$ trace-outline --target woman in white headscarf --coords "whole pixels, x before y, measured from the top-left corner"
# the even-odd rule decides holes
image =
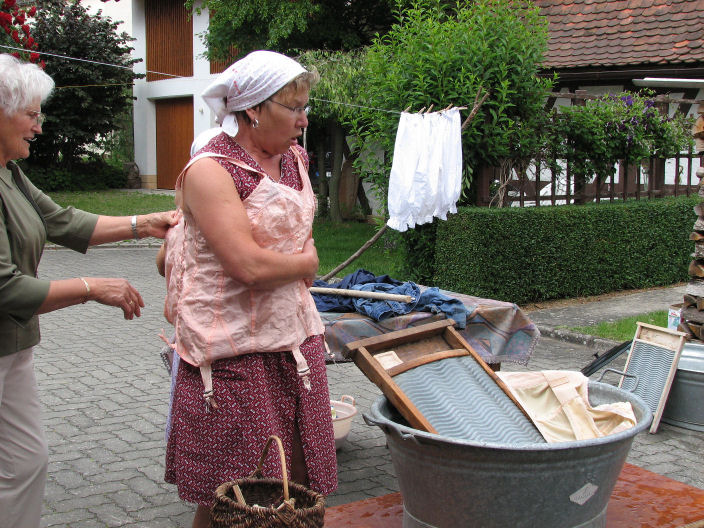
[[[335,448],[324,359],[323,326],[308,290],[319,265],[311,231],[316,202],[307,174],[308,159],[298,140],[307,126],[309,89],[318,78],[291,59],[275,52],[257,51],[231,65],[202,95],[216,115],[223,132],[211,139],[190,161],[177,182],[183,210],[183,229],[173,230],[174,239],[167,238],[166,262],[167,294],[165,313],[176,329],[175,349],[181,358],[174,393],[171,431],[167,445],[166,481],[177,484],[180,498],[198,504],[193,526],[207,526],[214,491],[220,483],[248,476],[255,468],[267,437],[273,433],[282,439],[291,476],[296,481],[326,495],[337,488]],[[263,467],[266,476],[281,478],[281,468],[274,456]]]

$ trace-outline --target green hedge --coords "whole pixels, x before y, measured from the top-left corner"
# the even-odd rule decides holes
[[[433,284],[447,290],[522,304],[553,299],[578,297],[622,290],[674,284],[688,279],[688,266],[694,246],[688,238],[696,218],[693,208],[701,199],[696,196],[621,203],[529,208],[463,208],[445,222],[437,222],[435,245]]]
[[[20,163],[21,167],[32,183],[44,192],[65,191],[77,191],[107,189],[118,189],[127,187],[127,176],[125,171],[99,161],[90,160],[68,167],[57,166],[53,167],[43,167],[36,165],[30,165],[25,162]]]
[[[400,238],[404,253],[404,257],[402,267],[403,277],[407,280],[413,281],[419,284],[431,284],[435,273],[435,251],[437,228],[440,221],[436,219],[431,223],[420,225],[401,234]]]

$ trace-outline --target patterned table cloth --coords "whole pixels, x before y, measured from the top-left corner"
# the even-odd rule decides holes
[[[441,290],[443,294],[460,299],[469,311],[466,328],[458,331],[487,363],[496,364],[506,361],[526,365],[531,357],[540,334],[538,328],[516,304],[500,301],[469,296]],[[425,312],[415,312],[378,321],[358,313],[321,312],[320,315],[325,325],[325,340],[330,355],[328,362],[346,361],[342,354],[345,344],[357,340],[399,330],[444,318],[444,315]]]

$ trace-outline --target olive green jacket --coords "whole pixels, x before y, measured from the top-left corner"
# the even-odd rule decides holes
[[[40,337],[37,311],[48,294],[50,281],[37,278],[37,270],[46,240],[86,253],[98,216],[78,210],[72,207],[62,208],[34,186],[14,163],[10,162],[6,168],[0,166],[0,357],[37,345]],[[42,213],[41,217],[13,179],[13,169]]]

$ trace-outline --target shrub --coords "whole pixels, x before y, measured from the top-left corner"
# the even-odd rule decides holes
[[[0,48],[0,53],[10,53],[14,56],[21,59],[44,66],[43,61],[40,60],[40,56],[36,51],[39,47],[31,33],[29,22],[36,14],[37,8],[34,6],[27,8],[25,2],[19,3],[15,0],[4,0],[0,2],[0,44],[14,49]]]
[[[587,101],[583,106],[562,107],[560,114],[556,114],[553,124],[548,131],[548,148],[557,158],[569,160],[572,173],[583,178],[589,178],[595,174],[602,182],[612,175],[619,160],[623,160],[631,165],[652,156],[664,158],[672,157],[689,148],[692,143],[690,128],[691,124],[681,113],[671,117],[657,109],[655,97],[649,90],[643,90],[640,94],[626,92],[616,95],[611,94]]]
[[[417,226],[399,235],[402,241],[402,248],[404,252],[403,270],[404,278],[422,284],[431,284],[435,273],[435,252],[437,228],[441,221],[436,219],[431,223]]]
[[[698,197],[681,197],[608,204],[528,208],[463,208],[446,222],[438,222],[434,261],[434,279],[432,284],[452,291],[518,303],[593,295],[613,291],[667,285],[687,280],[692,242],[687,238],[696,218],[692,208],[700,201]]]
[[[23,170],[36,187],[45,192],[72,190],[91,190],[117,188],[125,188],[127,183],[127,177],[123,169],[98,161],[91,160],[77,163],[70,168],[61,166],[47,167],[20,162]]]

